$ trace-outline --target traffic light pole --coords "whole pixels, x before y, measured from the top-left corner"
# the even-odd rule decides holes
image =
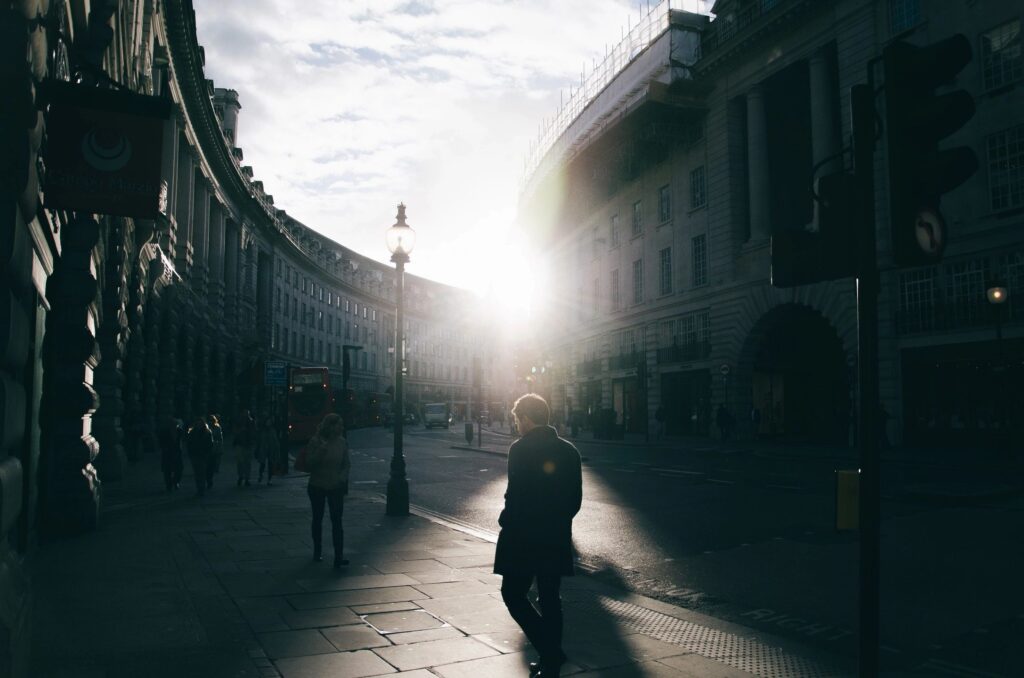
[[[859,404],[858,409],[858,439],[860,451],[859,508],[860,551],[859,672],[863,678],[879,676],[880,615],[880,452],[878,423],[880,406],[878,376],[878,310],[879,278],[876,249],[874,182],[874,151],[876,122],[873,86],[869,85],[854,85],[851,90],[855,180],[859,212],[857,287]]]

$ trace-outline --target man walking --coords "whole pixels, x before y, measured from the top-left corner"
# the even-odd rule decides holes
[[[557,677],[566,658],[561,646],[563,621],[559,591],[561,577],[574,575],[574,559],[571,530],[573,517],[579,512],[582,500],[581,458],[575,446],[560,437],[549,423],[550,411],[547,402],[537,394],[527,394],[516,400],[512,413],[522,437],[510,446],[508,460],[508,480],[504,507],[499,518],[500,532],[496,549],[494,572],[503,576],[501,591],[506,606],[540,656],[539,663],[530,665],[530,674],[540,678]],[[526,596],[535,578],[537,582],[540,611],[534,608]]]

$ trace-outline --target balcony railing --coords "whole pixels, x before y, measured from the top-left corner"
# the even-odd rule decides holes
[[[729,16],[721,17],[710,23],[701,36],[701,58],[706,58],[751,26],[759,22],[762,17],[788,2],[788,0],[758,0],[739,8]]]
[[[900,334],[911,334],[983,327],[995,327],[997,322],[996,312],[1002,313],[1001,322],[1005,324],[1015,324],[1024,320],[1024,302],[1013,303],[1015,299],[1011,296],[1009,302],[1001,309],[995,308],[985,300],[973,303],[958,303],[938,302],[928,305],[922,305],[909,309],[900,309],[896,311],[895,323]]]
[[[598,374],[602,371],[601,366],[601,359],[595,358],[577,363],[577,374],[581,376],[592,376]]]
[[[643,356],[638,352],[617,355],[609,358],[609,369],[614,370],[629,369],[639,367],[643,362]]]
[[[657,362],[660,364],[678,362],[685,362],[704,359],[708,358],[711,353],[711,347],[710,343],[706,341],[700,342],[691,342],[683,344],[675,344],[671,346],[657,349]]]

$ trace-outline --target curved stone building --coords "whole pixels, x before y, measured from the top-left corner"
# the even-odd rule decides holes
[[[353,345],[348,397],[361,424],[378,424],[389,407],[395,368],[394,269],[325,238],[276,207],[237,146],[242,107],[238,91],[217,88],[204,75],[204,51],[197,41],[191,0],[21,0],[0,5],[0,85],[4,94],[0,186],[0,675],[26,676],[30,609],[28,561],[38,539],[88,531],[99,521],[102,483],[118,481],[139,456],[157,454],[157,431],[172,421],[217,412],[230,421],[241,409],[275,417],[282,395],[263,383],[266,361],[330,368],[336,388],[341,389],[344,345]],[[105,216],[56,206],[54,162],[61,148],[54,94],[74,81],[78,96],[114,92],[148,95],[136,108],[169,113],[157,133],[160,188],[159,207],[146,217]],[[464,402],[470,397],[472,347],[487,346],[479,331],[454,311],[470,303],[467,292],[407,274],[408,411],[422,401]],[[391,206],[382,206],[381,243],[391,215]]]

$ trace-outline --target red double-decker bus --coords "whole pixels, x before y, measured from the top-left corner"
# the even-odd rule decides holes
[[[323,417],[334,410],[334,395],[330,385],[329,370],[325,367],[312,367],[308,368],[291,368],[287,400],[288,440],[292,443],[304,443],[311,439]]]

